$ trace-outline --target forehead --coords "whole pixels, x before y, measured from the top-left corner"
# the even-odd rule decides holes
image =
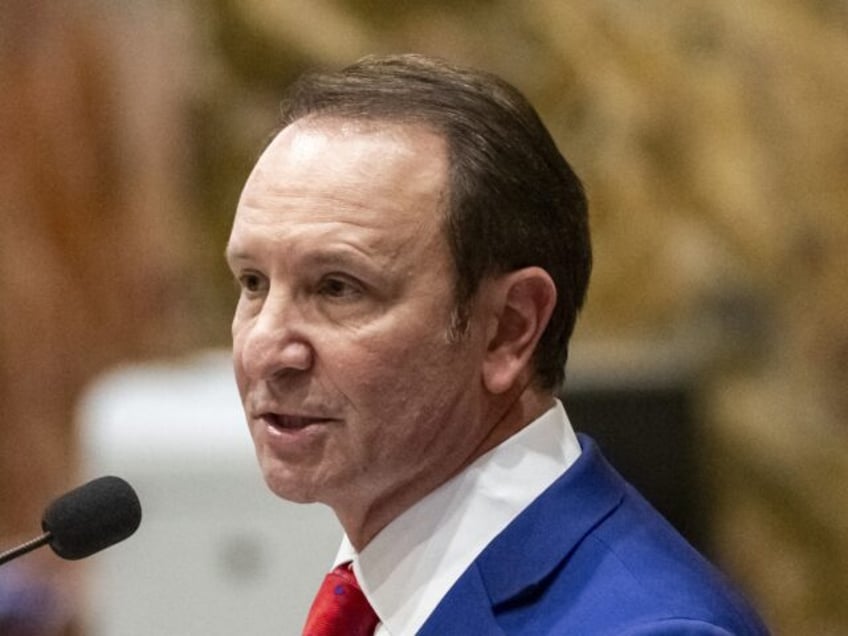
[[[280,132],[259,159],[241,194],[227,248],[227,260],[257,259],[272,253],[291,260],[307,254],[354,252],[387,266],[427,259],[437,270],[447,266],[450,259],[442,221],[447,179],[447,149],[442,137],[423,126],[375,122],[365,123],[331,119],[298,120]]]
[[[427,216],[439,217],[447,186],[447,147],[443,137],[423,125],[376,121],[359,121],[325,118],[297,120],[277,135],[259,159],[246,184],[239,205],[239,211],[272,207],[278,202],[288,212],[296,212],[300,201],[314,220],[357,212],[365,216],[385,217],[387,222],[401,222],[406,218],[421,221]]]

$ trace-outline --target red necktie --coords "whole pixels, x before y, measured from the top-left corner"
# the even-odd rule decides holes
[[[357,582],[349,562],[337,567],[326,576],[311,606],[303,632],[303,636],[372,636],[379,620],[376,614],[369,604]]]

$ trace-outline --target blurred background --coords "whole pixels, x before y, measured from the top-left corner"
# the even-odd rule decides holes
[[[34,536],[46,501],[78,483],[92,460],[122,469],[85,449],[83,409],[105,374],[132,364],[159,371],[166,380],[198,351],[226,349],[235,292],[221,257],[239,190],[276,118],[282,89],[305,69],[336,69],[368,53],[419,51],[493,71],[519,87],[536,106],[589,192],[596,261],[588,302],[578,330],[568,381],[577,396],[643,397],[660,386],[685,399],[685,449],[650,459],[661,474],[675,458],[688,458],[671,479],[690,489],[680,496],[698,510],[698,542],[745,589],[777,634],[847,634],[848,622],[848,214],[848,4],[843,0],[670,1],[572,0],[416,0],[298,0],[68,1],[3,0],[0,11],[0,549]],[[43,552],[0,571],[0,633],[6,620],[31,621],[35,633],[86,634],[85,569]],[[658,422],[665,417],[626,400],[622,411]],[[660,448],[675,426],[649,442]],[[244,432],[237,412],[230,425]],[[227,517],[226,492],[218,513]]]

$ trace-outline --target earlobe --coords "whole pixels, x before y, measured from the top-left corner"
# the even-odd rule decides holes
[[[483,364],[483,378],[485,386],[491,393],[498,394],[506,392],[519,382],[532,375],[531,360],[537,344],[549,321],[556,302],[556,288],[549,274],[539,267],[528,267],[508,273],[495,282],[496,322]]]

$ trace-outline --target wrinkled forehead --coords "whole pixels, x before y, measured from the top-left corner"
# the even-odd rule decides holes
[[[322,118],[297,121],[279,132],[259,159],[241,194],[233,228],[234,232],[248,226],[254,230],[289,232],[304,228],[329,227],[345,228],[348,233],[368,230],[373,236],[382,235],[415,236],[421,241],[445,242],[444,211],[447,170],[445,141],[426,127],[386,123],[352,121]]]

